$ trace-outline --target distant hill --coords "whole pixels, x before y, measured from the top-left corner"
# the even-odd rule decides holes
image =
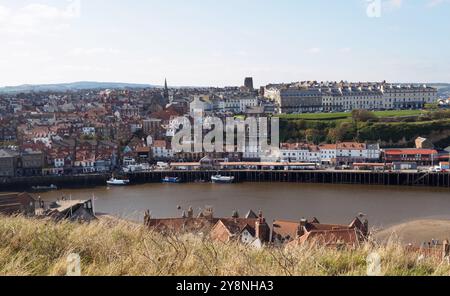
[[[80,90],[97,89],[128,89],[149,88],[158,87],[158,86],[146,84],[119,83],[113,82],[75,82],[73,83],[51,84],[35,85],[31,85],[9,86],[0,88],[0,93],[16,93],[25,92],[23,93],[32,92],[55,91],[59,92],[62,91]]]

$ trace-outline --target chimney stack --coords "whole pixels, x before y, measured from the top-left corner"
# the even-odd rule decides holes
[[[256,238],[259,239],[262,243],[269,242],[270,238],[270,228],[267,223],[265,217],[264,219],[262,211],[260,211],[259,216],[255,223]]]
[[[306,230],[307,220],[304,218],[303,217],[300,221],[299,226],[297,231],[297,235],[298,237],[302,237],[306,232]]]

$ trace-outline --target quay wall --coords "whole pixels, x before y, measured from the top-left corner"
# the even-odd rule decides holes
[[[0,178],[0,191],[17,191],[15,192],[31,191],[33,186],[46,186],[55,185],[59,188],[78,188],[98,186],[105,185],[107,180],[110,178],[110,174],[97,174],[93,175],[92,174],[88,175],[60,176],[43,176],[27,177],[5,178]]]
[[[220,174],[224,176],[234,176],[237,182],[252,182],[256,183],[263,182],[297,183],[336,184],[372,185],[395,186],[412,186],[433,187],[450,188],[450,173],[408,172],[383,172],[361,171],[284,171],[238,170],[230,170],[228,171],[221,171]],[[183,182],[210,181],[212,176],[219,173],[216,171],[154,171],[152,172],[131,173],[126,176],[134,183],[154,183],[159,182],[167,176],[181,178]]]
[[[450,173],[408,172],[380,172],[358,171],[272,171],[250,170],[240,170],[212,171],[203,170],[201,171],[153,171],[123,174],[121,177],[129,178],[132,184],[160,183],[163,178],[167,177],[179,177],[184,183],[191,183],[201,181],[209,182],[212,176],[219,173],[224,176],[234,176],[237,183],[244,182],[262,183],[263,182],[286,183],[325,184],[344,184],[367,185],[394,186],[410,186],[429,187],[450,188]],[[30,191],[32,186],[46,186],[55,185],[59,188],[78,188],[100,186],[105,186],[106,182],[110,177],[110,174],[93,174],[88,175],[64,176],[47,176],[15,178],[0,178],[0,192],[5,191]]]

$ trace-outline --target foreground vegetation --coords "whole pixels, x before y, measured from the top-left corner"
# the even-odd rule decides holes
[[[426,258],[419,261],[417,254],[407,253],[399,244],[391,243],[386,246],[377,246],[369,244],[357,250],[338,250],[308,246],[282,249],[267,248],[258,250],[235,243],[225,244],[218,243],[192,235],[163,237],[158,234],[150,232],[143,227],[125,222],[98,222],[87,224],[58,223],[30,220],[20,217],[12,218],[0,216],[0,275],[66,275],[66,261],[69,254],[76,253],[81,256],[82,275],[367,275],[366,257],[374,251],[379,253],[382,259],[382,272],[386,275],[450,275],[450,266],[443,264],[437,259]]]

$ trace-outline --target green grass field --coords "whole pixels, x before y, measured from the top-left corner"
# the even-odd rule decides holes
[[[299,120],[297,119],[312,120],[336,120],[349,119],[353,116],[350,112],[346,113],[344,112],[339,113],[322,113],[300,114],[285,114],[277,116],[282,119]],[[397,117],[416,116],[427,113],[429,111],[417,110],[405,110],[399,111],[396,110],[392,111],[378,111],[373,113],[380,118],[391,117]]]

